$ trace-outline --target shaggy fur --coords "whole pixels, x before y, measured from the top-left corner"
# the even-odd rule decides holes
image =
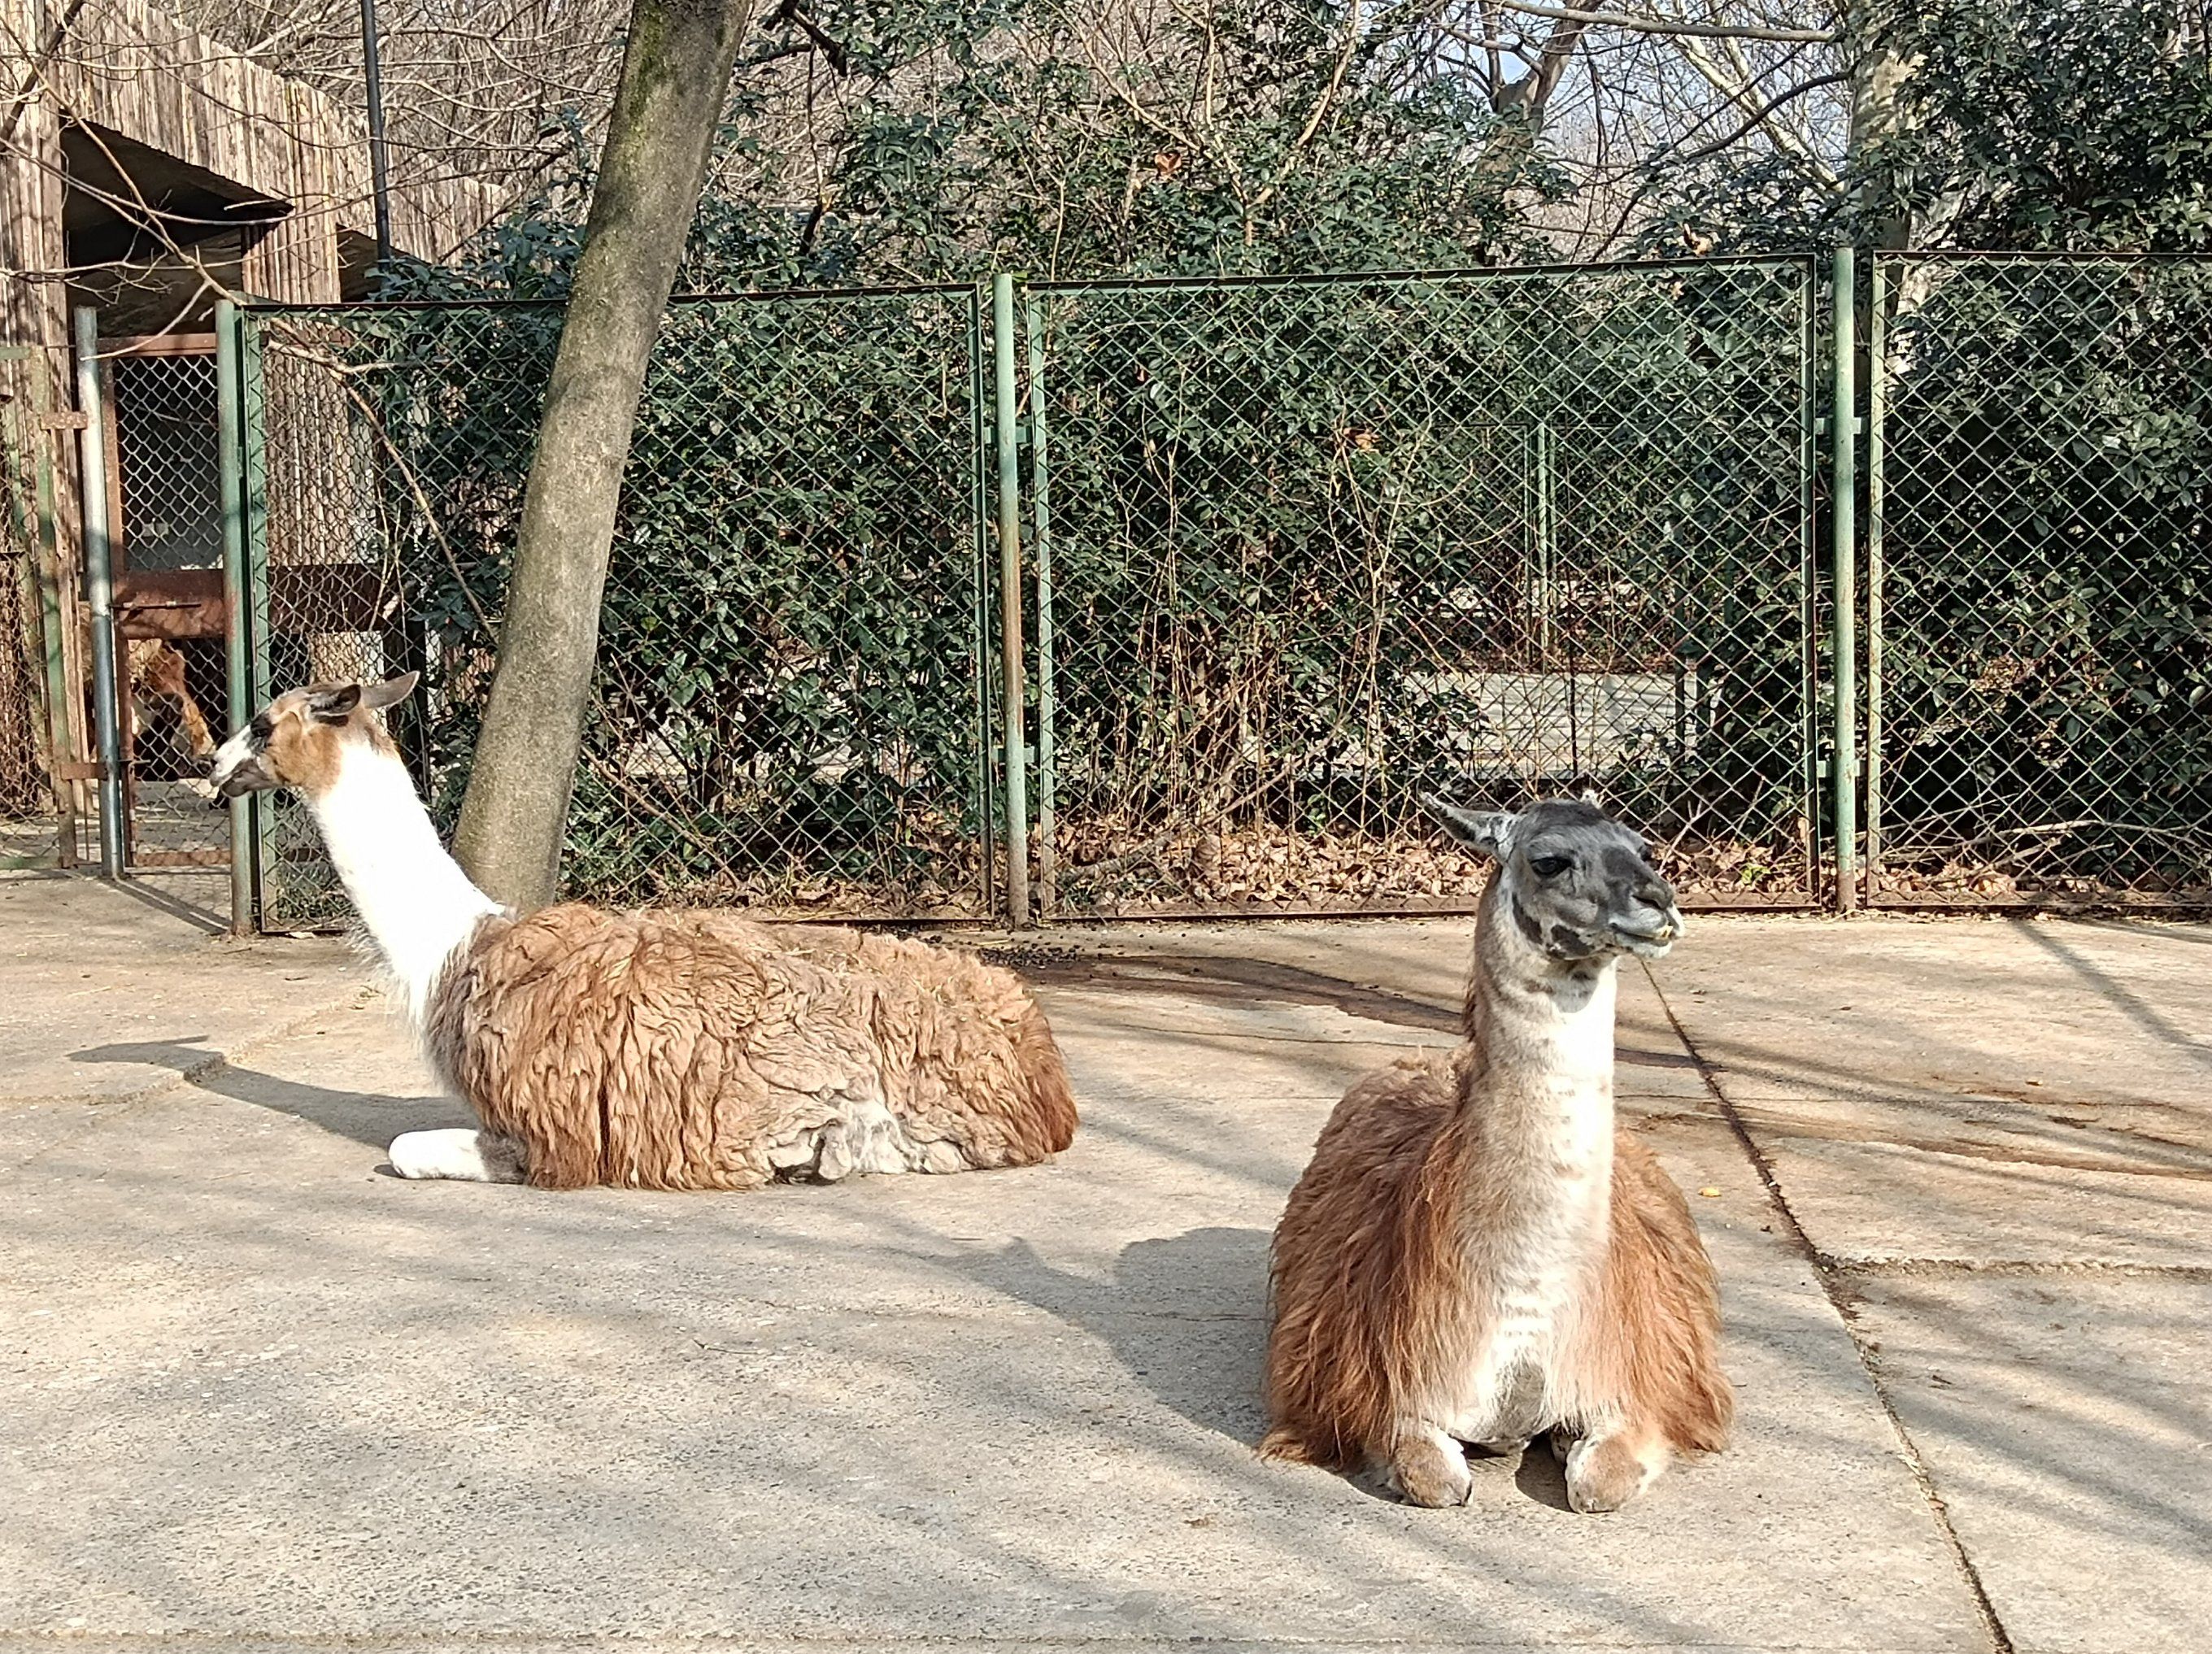
[[[782,1177],[831,1180],[855,1172],[945,1171],[1035,1164],[1069,1145],[1078,1121],[1064,1067],[1046,1019],[1014,975],[962,952],[846,929],[762,925],[726,911],[611,912],[569,903],[517,918],[477,891],[441,846],[377,713],[412,688],[412,677],[384,685],[319,684],[281,696],[217,752],[214,773],[221,798],[279,786],[296,789],[313,810],[365,928],[396,980],[434,1065],[481,1120],[482,1133],[410,1133],[392,1146],[402,1175],[526,1181],[545,1188],[744,1189]]]
[[[521,918],[489,917],[432,990],[424,1031],[432,1059],[488,1128],[523,1146],[528,1182],[551,1189],[605,1184],[661,1189],[744,1189],[781,1177],[840,1177],[852,1171],[949,1171],[1030,1164],[1068,1146],[1078,1121],[1061,1061],[1046,1020],[1013,975],[966,955],[893,938],[762,926],[726,913],[614,913],[565,903]]]
[[[1414,1503],[1462,1503],[1472,1485],[1461,1443],[1510,1448],[1547,1429],[1581,1437],[1569,1458],[1569,1493],[1578,1510],[1614,1509],[1644,1487],[1672,1453],[1716,1451],[1725,1444],[1733,1397],[1719,1366],[1717,1284],[1685,1201],[1646,1148],[1613,1128],[1611,1088],[1613,957],[1559,959],[1540,945],[1540,909],[1516,903],[1510,875],[1492,879],[1480,908],[1462,1045],[1449,1055],[1403,1061],[1359,1081],[1333,1112],[1277,1230],[1273,1262],[1275,1317],[1267,1355],[1266,1455],[1349,1471],[1381,1460]]]
[[[151,726],[155,704],[165,698],[176,703],[180,743],[192,758],[205,759],[216,751],[216,743],[203,712],[188,689],[185,657],[172,642],[157,638],[130,640],[127,651],[131,691],[131,708],[134,732]]]

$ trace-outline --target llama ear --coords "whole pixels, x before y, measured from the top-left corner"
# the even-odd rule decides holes
[[[1420,798],[1425,808],[1455,841],[1478,853],[1502,860],[1510,854],[1511,828],[1516,818],[1510,812],[1468,811],[1435,795],[1424,794]]]
[[[309,714],[319,721],[332,724],[344,724],[362,699],[362,689],[357,683],[315,689],[311,691],[307,705]]]
[[[410,672],[364,689],[362,693],[361,703],[374,710],[380,710],[404,702],[417,686],[420,674],[416,672]]]

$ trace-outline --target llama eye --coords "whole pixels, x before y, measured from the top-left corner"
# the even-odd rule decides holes
[[[1528,864],[1532,872],[1540,878],[1548,879],[1555,877],[1566,870],[1571,864],[1570,859],[1563,856],[1553,855],[1531,859]]]

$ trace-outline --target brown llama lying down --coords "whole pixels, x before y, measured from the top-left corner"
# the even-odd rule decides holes
[[[1349,1472],[1380,1462],[1408,1500],[1428,1506],[1465,1503],[1473,1488],[1465,1446],[1512,1451],[1545,1432],[1564,1443],[1568,1496],[1577,1511],[1613,1511],[1646,1487],[1674,1454],[1718,1451],[1725,1444],[1734,1400],[1720,1366],[1717,1281],[1684,1199],[1646,1148],[1613,1126],[1614,1000],[1619,959],[1663,955],[1683,927],[1672,891],[1650,863],[1644,842],[1585,803],[1548,801],[1516,815],[1477,814],[1429,801],[1454,836],[1498,860],[1480,907],[1462,1043],[1452,1053],[1401,1063],[1360,1080],[1334,1110],[1276,1231],[1273,1256],[1274,1318],[1267,1353],[1266,1454]]]
[[[394,1140],[390,1159],[402,1177],[527,1182],[544,1188],[745,1189],[780,1178],[831,1181],[855,1172],[944,1171],[1032,1164],[1067,1146],[1078,1121],[1063,1065],[1047,1021],[1015,976],[970,956],[908,940],[824,927],[766,926],[716,911],[613,912],[568,903],[518,917],[482,894],[446,852],[376,712],[404,698],[416,683],[412,674],[381,685],[317,684],[282,696],[217,752],[213,776],[222,800],[278,786],[296,789],[316,817],[337,871],[441,1078],[476,1111],[482,1130],[415,1132]]]

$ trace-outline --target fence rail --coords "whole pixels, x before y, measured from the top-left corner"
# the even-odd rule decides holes
[[[1690,901],[1711,908],[1838,903],[1833,736],[1848,729],[1864,760],[1842,789],[1863,824],[1841,877],[1873,905],[2212,900],[2206,489],[2212,486],[2212,262],[1880,257],[1858,279],[1864,401],[1859,573],[1837,607],[1822,433],[1834,356],[1824,259],[1794,258],[1294,279],[1049,283],[983,286],[686,299],[672,307],[649,378],[624,490],[564,879],[572,893],[612,902],[731,903],[785,915],[981,918],[1094,915],[1450,910],[1470,903],[1480,875],[1428,832],[1421,790],[1509,806],[1538,792],[1590,788],[1655,840]],[[428,690],[399,736],[441,818],[456,812],[494,658],[507,569],[559,310],[514,303],[246,309],[233,350],[244,394],[238,465],[253,695],[310,678],[421,669]],[[270,926],[320,923],[341,905],[307,824],[282,803],[258,809],[257,904]],[[1837,616],[1856,619],[1861,690],[1836,702]]]

